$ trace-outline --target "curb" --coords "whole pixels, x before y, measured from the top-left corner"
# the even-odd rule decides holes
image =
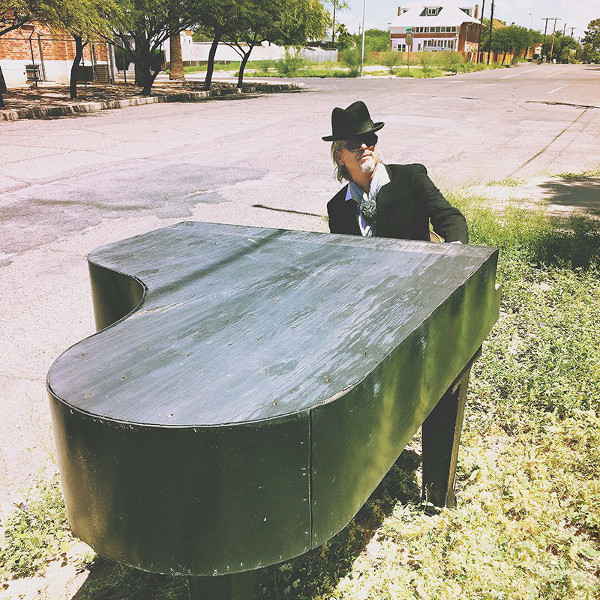
[[[14,121],[22,119],[44,119],[48,118],[98,112],[104,110],[116,109],[149,104],[171,102],[195,102],[204,101],[212,97],[219,97],[235,95],[246,93],[267,92],[277,92],[300,91],[302,87],[292,84],[264,84],[250,84],[241,91],[236,88],[220,90],[181,92],[159,96],[143,97],[137,97],[126,99],[89,102],[60,106],[17,109],[0,109],[0,121]]]

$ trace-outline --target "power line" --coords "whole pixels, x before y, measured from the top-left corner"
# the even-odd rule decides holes
[[[559,20],[563,20],[560,18],[548,17],[547,18],[543,18],[541,19],[545,21],[544,38],[543,45],[544,48],[546,44],[547,36],[548,22],[550,21],[554,21],[554,25],[553,34],[553,36],[556,28],[556,22]],[[553,41],[554,43],[554,38]]]

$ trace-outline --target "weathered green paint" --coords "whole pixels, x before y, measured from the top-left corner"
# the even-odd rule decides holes
[[[497,253],[495,249],[197,223],[182,223],[101,248],[89,256],[96,318],[100,332],[68,349],[50,368],[48,383],[69,517],[74,532],[103,555],[148,571],[202,576],[229,575],[289,559],[325,542],[349,521],[371,493],[412,436],[473,357],[498,315],[498,294],[494,285]],[[229,586],[227,579],[215,578],[215,585]],[[449,436],[456,442],[456,422]]]

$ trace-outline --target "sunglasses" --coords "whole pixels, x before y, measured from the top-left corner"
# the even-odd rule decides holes
[[[344,141],[344,148],[349,151],[354,152],[360,149],[363,144],[368,147],[376,146],[378,140],[378,136],[375,133],[365,134],[366,135],[354,137]]]

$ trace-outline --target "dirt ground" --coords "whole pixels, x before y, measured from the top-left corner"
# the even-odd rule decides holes
[[[78,95],[76,99],[71,99],[69,93],[69,87],[65,85],[50,85],[42,84],[37,87],[10,88],[3,96],[5,106],[1,110],[33,109],[43,107],[49,107],[64,106],[89,102],[99,102],[113,100],[119,100],[142,97],[141,88],[130,83],[120,83],[116,84],[78,84]],[[201,91],[205,89],[202,82],[159,81],[152,88],[152,96],[163,96],[180,92]],[[213,82],[212,87],[213,91],[225,91],[234,88],[233,84],[218,82]]]
[[[468,195],[476,197],[485,197],[486,205],[494,207],[497,211],[503,211],[509,206],[526,209],[541,209],[551,216],[560,217],[581,216],[600,220],[600,170],[590,172],[578,174],[574,173],[567,173],[556,175],[552,177],[537,177],[526,180],[508,180],[493,182],[487,185],[469,187],[464,190]]]

